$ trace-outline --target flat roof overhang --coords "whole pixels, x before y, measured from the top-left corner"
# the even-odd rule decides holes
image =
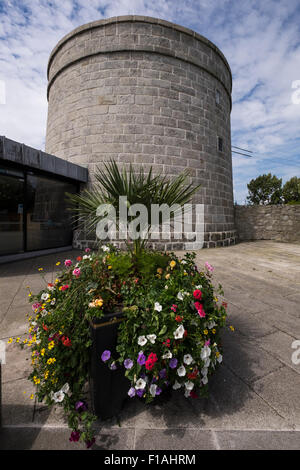
[[[0,162],[14,163],[25,167],[40,170],[55,175],[63,177],[77,181],[81,183],[87,183],[88,179],[88,172],[87,168],[75,164],[67,161],[55,156],[9,139],[4,136],[0,136]]]

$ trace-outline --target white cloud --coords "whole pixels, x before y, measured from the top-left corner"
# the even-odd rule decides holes
[[[298,0],[273,0],[241,2],[229,0],[189,0],[182,2],[171,0],[77,0],[27,0],[23,1],[9,0],[0,3],[0,79],[6,84],[6,104],[0,104],[0,133],[38,148],[44,148],[47,111],[46,88],[47,84],[46,69],[50,52],[57,42],[72,29],[81,24],[106,17],[133,14],[159,17],[191,28],[213,41],[224,53],[230,64],[233,76],[232,144],[252,150],[256,157],[249,159],[234,155],[233,160],[235,196],[239,202],[243,202],[247,193],[246,184],[251,178],[270,171],[285,179],[299,173],[299,141],[300,105],[292,104],[292,82],[300,79],[300,12]]]

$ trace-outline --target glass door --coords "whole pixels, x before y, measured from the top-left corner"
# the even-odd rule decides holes
[[[24,225],[23,212],[24,190],[24,178],[22,172],[0,169],[0,255],[15,253],[24,251]]]

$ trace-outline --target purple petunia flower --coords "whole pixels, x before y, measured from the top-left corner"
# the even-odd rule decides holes
[[[78,401],[75,405],[76,412],[77,411],[86,411],[87,409],[87,404],[86,406],[85,402],[81,401]]]
[[[162,369],[159,373],[160,378],[166,378],[166,369]]]
[[[140,397],[142,397],[145,391],[145,389],[138,389],[136,392],[136,394]]]
[[[142,366],[143,365],[144,365],[146,361],[146,357],[145,356],[142,352],[138,354],[138,356],[137,360],[138,364]]]
[[[134,387],[131,387],[128,392],[129,397],[131,398],[135,396],[136,392]]]
[[[158,387],[157,387],[156,391],[156,395],[160,395],[162,391],[162,389]]]
[[[90,441],[86,441],[86,446],[87,450],[88,448],[92,447],[92,446],[95,442],[95,438],[93,437]]]
[[[131,369],[133,366],[133,361],[130,359],[125,359],[124,361],[124,365],[126,369]]]
[[[72,431],[71,435],[69,439],[70,442],[78,442],[80,438],[80,431]]]
[[[177,367],[178,361],[176,358],[172,358],[169,362],[169,365],[171,369],[173,369]]]
[[[111,355],[111,352],[108,350],[106,350],[102,353],[101,358],[103,362],[104,360],[104,362],[110,359]]]

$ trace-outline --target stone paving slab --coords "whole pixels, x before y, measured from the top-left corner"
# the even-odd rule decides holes
[[[96,423],[97,435],[96,449],[133,449],[144,448],[145,435],[151,435],[151,444],[154,449],[190,448],[247,449],[295,448],[299,442],[300,420],[300,366],[291,362],[291,344],[294,339],[300,339],[300,319],[298,303],[300,299],[300,246],[296,245],[261,241],[245,243],[230,247],[198,251],[197,262],[200,267],[207,261],[215,267],[214,280],[223,283],[224,297],[228,303],[228,321],[236,327],[234,333],[227,330],[223,333],[224,353],[224,363],[210,380],[210,395],[207,399],[187,400],[178,392],[173,392],[171,400],[164,405],[156,404],[146,407],[140,400],[129,400],[119,417],[121,428],[116,419]],[[7,350],[7,364],[2,366],[2,398],[3,402],[2,419],[3,428],[0,441],[0,448],[65,449],[74,449],[74,444],[68,442],[69,432],[60,409],[49,410],[42,404],[36,404],[29,398],[34,388],[26,378],[30,369],[27,352],[18,350],[16,345],[8,345]],[[0,339],[19,336],[24,333],[27,326],[26,314],[28,310],[27,285],[35,292],[42,287],[42,279],[37,269],[41,266],[47,282],[53,281],[59,268],[55,262],[69,258],[75,258],[80,252],[74,251],[20,261],[0,266],[0,294],[2,298],[0,309]]]

